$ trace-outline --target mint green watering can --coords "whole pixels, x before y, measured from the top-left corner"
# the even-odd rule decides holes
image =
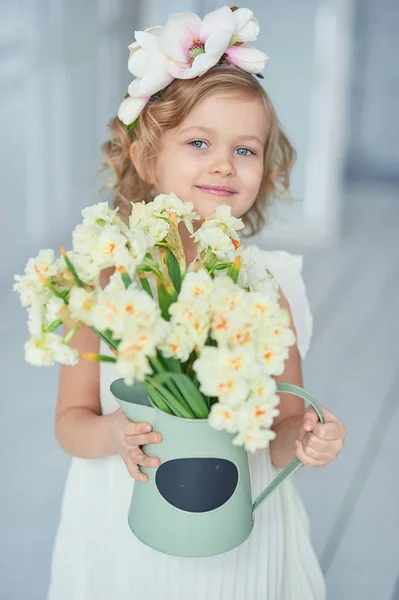
[[[212,428],[207,419],[190,419],[173,416],[157,408],[151,401],[141,384],[127,386],[121,378],[111,383],[111,391],[129,420],[137,422],[147,422],[164,437],[161,444],[149,444],[142,447],[146,455],[160,457],[161,465],[156,468],[140,468],[148,477],[148,483],[135,483],[128,516],[129,525],[134,535],[144,543],[154,549],[170,555],[182,557],[203,557],[224,553],[242,544],[251,534],[254,524],[254,513],[268,497],[303,465],[296,457],[253,502],[247,453],[243,447],[232,445],[233,434]],[[277,392],[288,392],[307,400],[315,409],[322,423],[323,417],[320,406],[314,398],[301,387],[292,384],[277,382]]]

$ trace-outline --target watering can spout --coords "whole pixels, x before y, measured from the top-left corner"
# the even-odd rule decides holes
[[[153,425],[155,421],[156,412],[149,400],[148,395],[143,386],[138,381],[131,386],[127,385],[122,378],[112,382],[110,389],[113,395],[119,404],[127,418],[134,422],[145,422]]]

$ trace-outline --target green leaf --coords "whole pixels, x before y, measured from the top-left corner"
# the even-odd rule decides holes
[[[162,385],[163,381],[167,380],[170,373],[161,373],[149,378],[149,382],[157,391],[161,393],[166,403],[176,416],[179,416],[185,418],[195,418],[194,412],[192,411],[187,403],[182,403],[173,393],[166,389],[166,387]]]
[[[71,261],[67,255],[66,252],[63,252],[63,257],[69,269],[72,274],[75,281],[78,287],[84,288],[85,287],[83,282],[82,281],[79,277],[76,270]]]
[[[119,343],[119,341],[113,339],[111,332],[108,330],[102,332],[98,330],[93,326],[91,326],[92,331],[102,339],[107,345],[116,350],[117,350]]]
[[[169,407],[162,396],[162,394],[153,388],[149,382],[145,381],[140,382],[144,388],[147,392],[149,396],[156,406],[161,410],[169,414],[173,414],[173,411]]]
[[[174,255],[168,247],[167,262],[167,267],[171,278],[178,295],[181,288],[181,275],[179,265]]]
[[[146,291],[149,296],[153,298],[152,290],[151,289],[148,279],[144,277],[142,279],[141,277],[139,278],[143,289]]]
[[[182,366],[178,359],[171,358],[167,358],[163,356],[162,355],[162,360],[165,364],[167,372],[168,371],[180,373],[182,372]]]
[[[162,283],[158,281],[157,283],[158,295],[158,299],[161,312],[163,318],[168,321],[170,320],[169,307],[173,302],[174,298],[169,294]]]
[[[127,126],[127,131],[130,133],[131,130],[135,128],[139,121],[139,116],[136,120]]]
[[[178,373],[166,372],[156,376],[157,381],[162,382],[166,381],[169,379],[173,380],[178,387],[182,395],[196,418],[207,418],[209,414],[209,410],[206,402],[203,396],[194,383],[185,373]]]
[[[124,283],[125,289],[128,289],[132,283],[132,280],[126,270],[122,271],[121,270],[121,275],[123,283]]]

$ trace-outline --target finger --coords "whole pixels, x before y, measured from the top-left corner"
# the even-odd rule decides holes
[[[143,433],[147,433],[152,431],[152,427],[150,424],[146,423],[138,423],[127,420],[127,421],[123,429],[125,435],[137,435]]]
[[[302,440],[302,445],[305,451],[308,447],[313,449],[319,452],[328,452],[331,447],[332,442],[327,440],[320,439],[313,433],[308,433]]]
[[[148,456],[143,453],[139,454],[140,453],[135,453],[132,459],[137,464],[141,466],[148,467],[158,467],[160,464],[160,459],[157,457],[152,457]]]
[[[305,431],[312,431],[315,427],[319,420],[318,414],[312,406],[309,406],[305,411],[303,422],[303,427]]]
[[[132,478],[140,482],[146,482],[148,479],[147,475],[141,472],[137,464],[130,458],[129,457],[125,463],[128,471]]]
[[[342,436],[341,430],[339,424],[336,422],[329,422],[324,424],[318,423],[314,429],[313,432],[319,439],[331,441],[336,440],[341,438]]]
[[[128,436],[126,439],[127,444],[131,447],[134,446],[142,446],[147,444],[156,443],[161,443],[163,438],[161,434],[157,432],[151,432],[153,433]]]
[[[310,447],[304,448],[302,447],[303,451],[306,456],[311,459],[322,462],[324,464],[326,464],[334,460],[335,460],[337,453],[330,447],[324,451],[316,450]]]
[[[301,442],[296,442],[296,455],[299,460],[306,466],[320,467],[325,466],[326,463],[317,459],[312,458],[308,456],[305,453],[302,446]]]

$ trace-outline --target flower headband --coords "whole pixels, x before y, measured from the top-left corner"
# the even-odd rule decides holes
[[[158,26],[135,32],[136,41],[129,46],[130,54],[128,65],[129,71],[136,77],[129,86],[128,91],[118,110],[118,118],[131,130],[136,124],[141,112],[149,102],[156,99],[160,92],[164,89],[175,79],[191,79],[202,75],[215,65],[232,65],[263,78],[261,74],[268,58],[264,53],[246,44],[257,39],[259,31],[259,23],[250,9],[224,6],[207,14],[202,21],[197,14],[190,12],[170,14],[165,27]]]

